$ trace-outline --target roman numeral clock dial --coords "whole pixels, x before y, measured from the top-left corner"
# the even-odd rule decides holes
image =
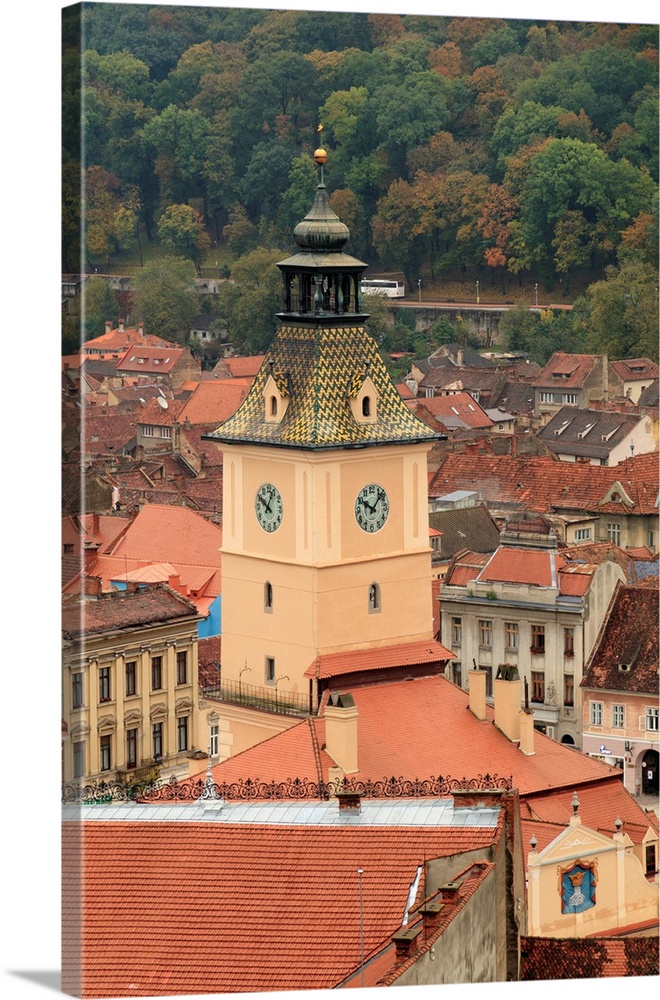
[[[366,532],[371,533],[379,530],[384,526],[389,514],[389,498],[384,488],[377,484],[373,483],[367,485],[358,493],[355,503],[355,515],[358,525]]]
[[[263,529],[268,532],[274,532],[280,526],[283,516],[283,502],[279,490],[273,485],[265,482],[257,491],[255,499],[255,511],[258,522]]]

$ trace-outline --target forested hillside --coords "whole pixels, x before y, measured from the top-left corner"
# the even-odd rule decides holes
[[[352,230],[350,251],[378,272],[401,271],[413,293],[421,276],[426,284],[480,278],[483,287],[512,300],[523,281],[566,300],[589,287],[580,322],[592,332],[599,316],[622,310],[613,354],[657,352],[658,185],[658,26],[190,7],[100,4],[84,8],[81,44],[79,10],[64,11],[63,96],[64,271],[138,267],[163,254],[186,258],[194,267],[249,271],[252,281],[274,282],[273,261],[290,248],[292,228],[308,211],[318,177],[310,154],[318,143],[317,125],[330,155],[324,176],[334,209]],[[78,235],[82,176],[85,259],[80,262]]]

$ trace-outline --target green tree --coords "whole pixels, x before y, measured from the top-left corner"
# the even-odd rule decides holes
[[[587,296],[589,305],[592,349],[607,353],[613,359],[643,356],[658,360],[658,272],[652,265],[631,259],[618,268],[610,267],[606,269],[606,278],[589,286]]]
[[[115,326],[120,314],[117,299],[106,278],[95,276],[87,279],[83,286],[82,294],[81,313],[83,339],[88,340],[101,335],[104,331],[106,321],[111,321]]]
[[[243,206],[238,202],[229,213],[229,222],[223,229],[222,234],[227,243],[233,257],[240,257],[256,248],[258,239],[258,229],[250,220]]]
[[[137,321],[143,321],[147,330],[165,339],[185,343],[199,307],[195,286],[195,267],[191,261],[173,257],[163,257],[148,263],[135,275],[133,295],[133,311]]]
[[[203,221],[199,213],[187,204],[169,205],[161,216],[158,223],[158,235],[163,246],[174,255],[183,257],[193,261],[198,271],[205,255],[210,248],[210,239],[204,227]]]
[[[229,338],[237,350],[245,354],[260,354],[269,346],[275,331],[275,314],[282,306],[282,276],[275,264],[286,256],[282,251],[259,247],[237,260],[232,268],[232,281],[223,284],[220,293],[221,306],[227,321]]]
[[[205,195],[204,172],[210,138],[210,124],[200,111],[193,109],[181,109],[171,104],[160,114],[151,119],[144,127],[142,135],[145,141],[155,152],[155,170],[160,182],[162,201],[166,204],[186,202],[193,194]]]

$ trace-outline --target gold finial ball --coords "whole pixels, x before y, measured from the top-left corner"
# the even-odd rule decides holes
[[[321,166],[325,164],[327,160],[327,154],[326,150],[321,147],[316,149],[313,155],[313,157],[316,163]]]

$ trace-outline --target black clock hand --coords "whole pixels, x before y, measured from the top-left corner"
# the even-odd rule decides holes
[[[363,501],[363,506],[369,507],[369,508],[373,513],[376,509],[375,505],[371,505],[365,498]]]
[[[261,494],[258,494],[258,498],[263,505],[266,509],[268,513],[272,513],[272,511],[270,505],[269,505]]]

